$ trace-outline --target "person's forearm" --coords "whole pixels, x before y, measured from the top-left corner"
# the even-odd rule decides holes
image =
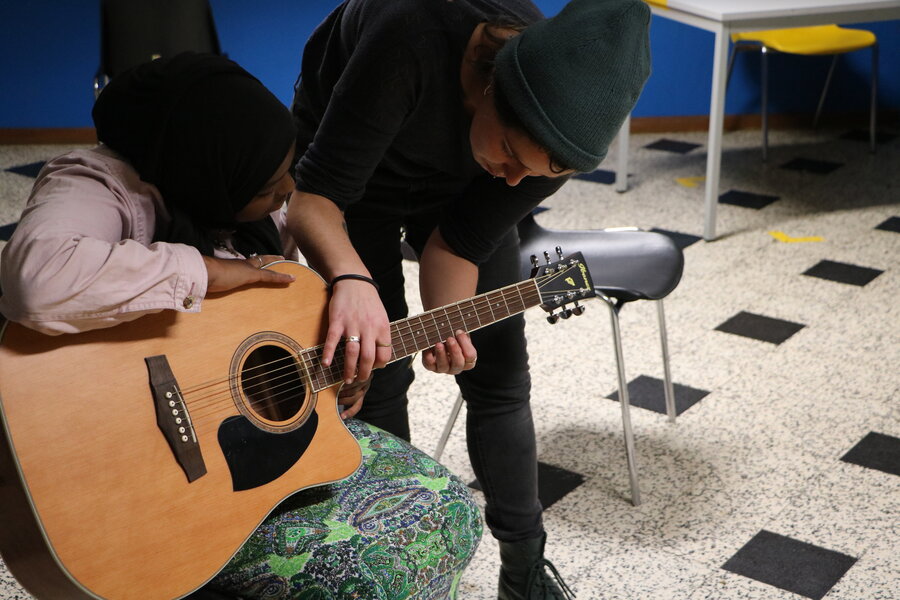
[[[457,255],[449,248],[437,229],[432,234],[420,258],[420,291],[425,311],[475,296],[479,270],[475,264]]]
[[[301,252],[312,268],[328,281],[341,274],[354,273],[370,276],[370,274],[353,247],[348,235],[342,212],[332,201],[324,197],[295,190],[289,203],[287,215],[287,228],[296,241]]]

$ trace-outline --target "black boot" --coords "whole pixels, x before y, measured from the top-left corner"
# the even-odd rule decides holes
[[[501,563],[498,591],[498,600],[565,600],[575,598],[574,594],[565,583],[553,565],[543,557],[546,534],[539,537],[515,542],[499,542]]]

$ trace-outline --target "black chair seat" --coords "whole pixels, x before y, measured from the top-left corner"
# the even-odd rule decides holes
[[[532,215],[528,215],[518,226],[523,258],[535,254],[543,263],[543,253],[548,251],[555,260],[555,247],[560,246],[565,254],[581,251],[584,256],[596,290],[621,303],[640,299],[657,300],[663,298],[676,288],[683,272],[684,258],[681,250],[670,237],[660,233],[637,230],[610,231],[604,230],[560,230],[544,228],[537,223]],[[531,266],[527,260],[523,260],[522,271],[523,279],[530,275]]]

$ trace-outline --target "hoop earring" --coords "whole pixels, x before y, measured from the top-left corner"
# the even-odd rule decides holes
[[[492,81],[484,88],[483,92],[483,96],[486,96],[492,92],[493,81]]]

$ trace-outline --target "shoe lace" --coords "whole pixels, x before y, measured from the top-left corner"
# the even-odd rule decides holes
[[[532,600],[532,592],[536,589],[541,592],[552,591],[558,591],[563,595],[559,597],[565,600],[575,599],[575,595],[569,586],[565,583],[555,566],[548,559],[542,558],[533,564],[529,573],[526,589],[527,593],[526,600]],[[551,573],[549,574],[545,571],[545,567]]]

